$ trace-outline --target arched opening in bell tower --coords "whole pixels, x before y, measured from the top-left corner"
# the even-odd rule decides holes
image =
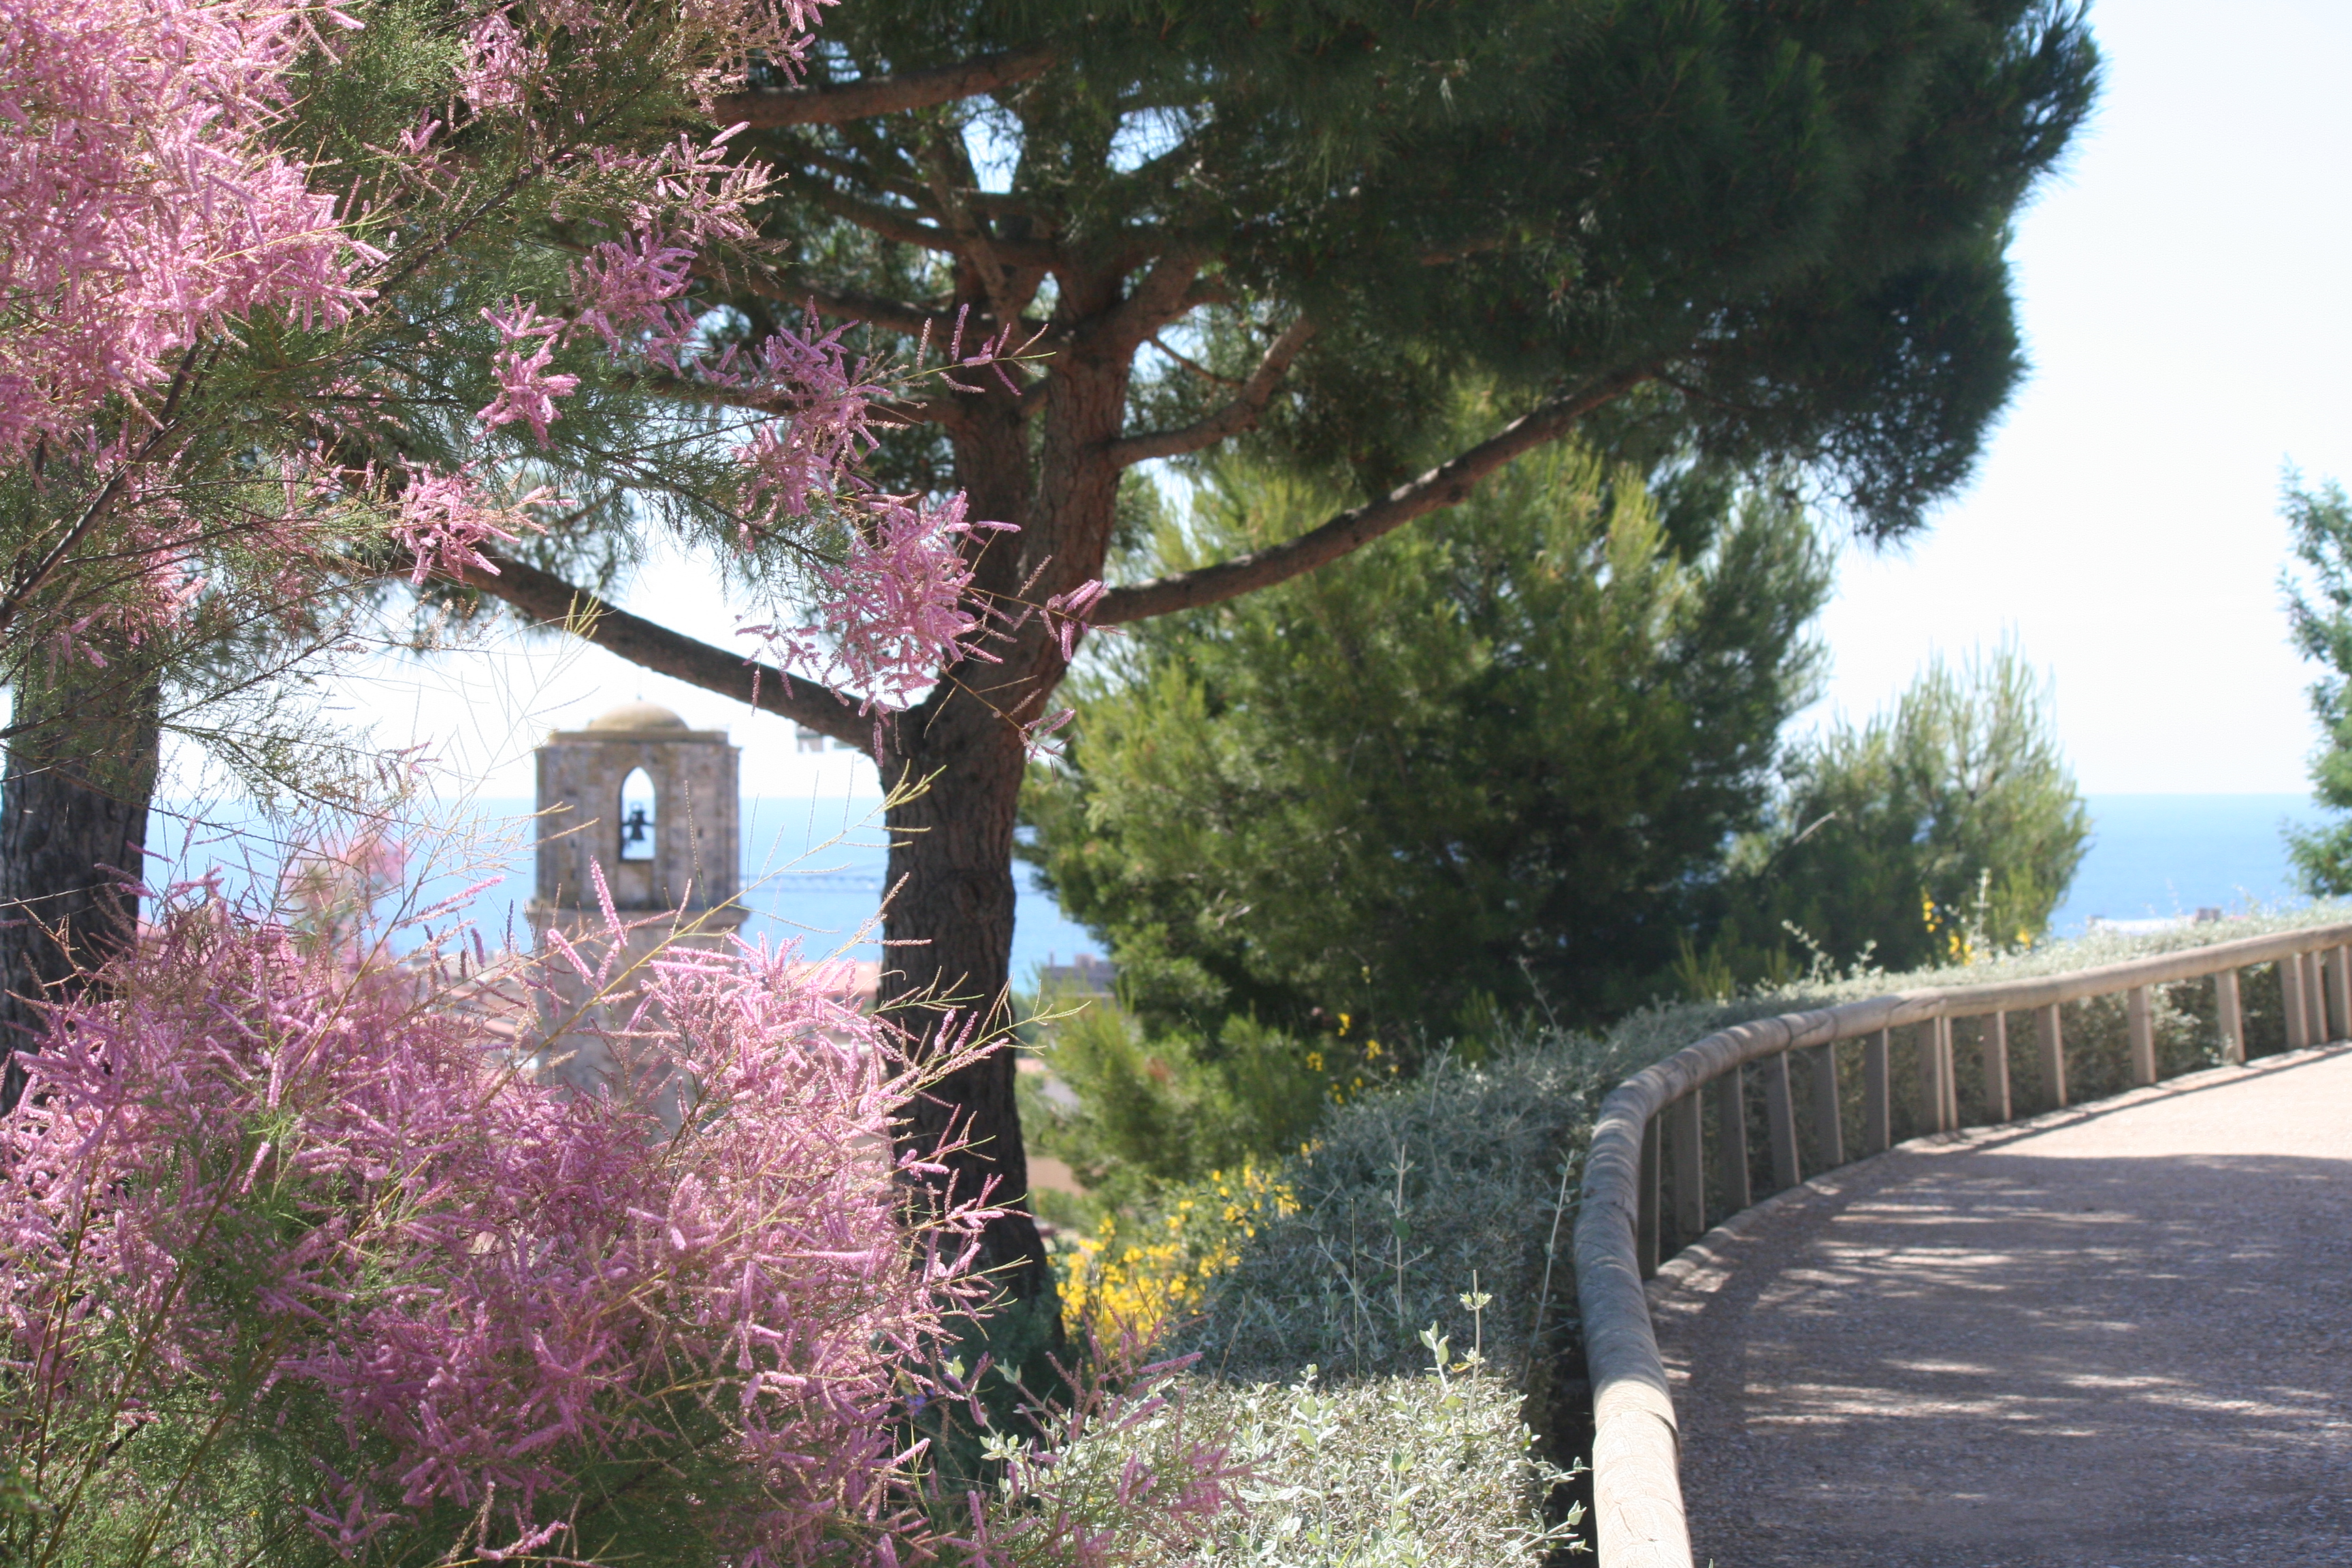
[[[653,782],[646,768],[636,767],[627,774],[621,786],[618,815],[619,829],[618,858],[623,862],[650,862],[655,858],[657,822],[657,797]]]

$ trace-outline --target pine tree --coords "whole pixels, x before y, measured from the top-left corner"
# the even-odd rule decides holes
[[[1013,905],[1011,855],[1025,752],[1072,658],[1074,622],[1123,625],[1274,586],[1461,500],[1501,466],[1618,405],[1674,424],[1717,458],[1804,464],[1874,536],[1901,535],[1964,476],[2021,369],[2003,253],[2011,213],[2063,152],[2092,99],[2096,56],[2077,10],[2024,0],[1827,0],[1798,6],[1575,0],[1093,3],[864,0],[833,14],[804,83],[758,82],[711,109],[751,128],[730,145],[791,172],[767,229],[793,252],[773,268],[708,269],[701,299],[727,308],[750,345],[804,310],[868,323],[882,346],[1009,334],[1030,346],[1025,367],[902,401],[882,469],[908,491],[961,491],[973,518],[1015,523],[1018,534],[969,536],[971,592],[1004,613],[995,637],[939,668],[929,689],[875,711],[864,698],[609,609],[582,624],[583,583],[518,561],[478,584],[542,624],[571,623],[619,654],[869,750],[887,782],[929,785],[893,808],[887,999],[993,1007],[1006,986]],[[1182,572],[1102,588],[1123,475],[1236,442],[1349,492],[1349,502],[1292,537]],[[966,1125],[977,1142],[957,1179],[1026,1190],[1009,1051],[911,1107],[910,1143]],[[1017,1212],[986,1243],[1024,1294],[1044,1289],[1043,1249]],[[1466,445],[1444,445],[1454,392],[1469,378],[1497,388],[1505,412]]]
[[[1147,623],[1073,685],[1078,710],[1066,763],[1032,773],[1033,858],[1067,911],[1108,937],[1127,1004],[1156,1036],[1190,1034],[1213,1050],[1236,1018],[1325,1037],[1334,1058],[1370,1037],[1386,1043],[1381,1068],[1491,1019],[1548,1010],[1562,1023],[1608,1018],[1665,990],[1682,942],[1711,910],[1727,840],[1762,825],[1782,724],[1812,696],[1820,658],[1807,631],[1830,588],[1828,556],[1803,511],[1770,488],[1732,495],[1698,475],[1699,506],[1660,507],[1634,469],[1570,442],[1517,460],[1464,504],[1446,529],[1393,536],[1310,576],[1217,605]],[[1229,464],[1213,475],[1188,530],[1163,542],[1171,564],[1234,552],[1287,534],[1321,498],[1295,483]]]
[[[2044,684],[2012,645],[1958,664],[1934,658],[1895,704],[1861,725],[1837,723],[1791,752],[1773,826],[1739,846],[1717,952],[1733,974],[1805,967],[1811,951],[1841,966],[1864,960],[1895,971],[1966,960],[1979,951],[2030,945],[2042,936],[2086,849],[2092,823],[2058,742]]]

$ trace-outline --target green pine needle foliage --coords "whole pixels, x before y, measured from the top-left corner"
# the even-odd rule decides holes
[[[1169,1063],[1224,1061],[1287,1092],[1291,1069],[1263,1066],[1271,1027],[1336,1061],[1375,1039],[1410,1066],[1419,1041],[1457,1034],[1465,1022],[1543,1006],[1583,1020],[1623,1010],[1662,987],[1732,833],[1761,826],[1780,726],[1812,693],[1818,656],[1806,629],[1829,588],[1827,553],[1803,512],[1774,490],[1723,491],[1696,518],[1658,504],[1637,470],[1571,444],[1538,452],[1490,481],[1440,528],[1407,531],[1281,588],[1138,627],[1076,684],[1076,738],[1061,764],[1034,772],[1024,810],[1035,836],[1024,848],[1073,917],[1107,934],[1130,1009]],[[1186,530],[1162,525],[1154,564],[1172,569],[1288,534],[1329,504],[1313,487],[1256,468],[1228,464],[1208,474]]]
[[[1700,964],[1747,980],[1801,973],[1815,952],[1843,966],[1868,960],[1896,970],[1966,960],[1975,952],[2027,946],[2042,938],[2088,846],[2092,823],[2059,744],[2047,687],[2012,644],[1953,663],[1936,656],[1894,707],[1859,726],[1837,722],[1791,753],[1772,826],[1736,846],[1725,921]],[[1725,987],[1687,978],[1684,990],[1706,996]]]
[[[2292,473],[2284,485],[2284,508],[2292,533],[2294,555],[2306,575],[2299,582],[2290,572],[2284,579],[2294,644],[2304,658],[2321,666],[2324,673],[2309,689],[2309,701],[2325,736],[2309,769],[2316,800],[2336,813],[2352,812],[2352,504],[2341,485],[2332,480],[2308,489]],[[2352,893],[2352,817],[2340,817],[2321,826],[2287,831],[2289,851],[2304,889],[2316,896],[2336,897]]]

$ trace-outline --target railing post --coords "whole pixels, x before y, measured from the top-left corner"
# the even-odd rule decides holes
[[[1727,1210],[1736,1213],[1748,1206],[1752,1201],[1748,1171],[1743,1068],[1736,1067],[1717,1080],[1718,1122],[1726,1184]]]
[[[2306,982],[2307,1006],[2310,1017],[2309,1033],[2311,1043],[2315,1046],[2324,1044],[2333,1037],[2328,995],[2332,956],[2326,949],[2315,949],[2307,956],[2308,968]]]
[[[2311,1044],[2305,994],[2305,967],[2302,954],[2291,954],[2277,960],[2277,967],[2282,984],[2283,1009],[2285,1015],[2285,1044],[2289,1051],[2304,1049]]]
[[[2328,1037],[2322,958],[2317,949],[2304,954],[2305,967],[2306,1044],[2313,1046],[2324,1044]]]
[[[1890,1030],[1881,1029],[1865,1040],[1864,1059],[1864,1152],[1869,1155],[1883,1152],[1891,1146],[1891,1113]]]
[[[1987,1121],[1997,1124],[2011,1120],[2005,1012],[1995,1012],[1981,1021],[1981,1049],[1985,1089],[1988,1103]]]
[[[1660,1117],[1653,1116],[1645,1122],[1641,1144],[1636,1240],[1638,1269],[1645,1280],[1656,1275],[1660,1260]]]
[[[2152,1025],[2152,1007],[2150,987],[2143,985],[2131,988],[2127,997],[2128,1039],[2132,1081],[2139,1087],[2158,1081]]]
[[[1938,1016],[1934,1022],[1934,1048],[1937,1079],[1940,1099],[1936,1114],[1937,1131],[1951,1131],[1959,1126],[1954,1051],[1953,1021],[1948,1016]]]
[[[2352,949],[2340,945],[2330,953],[2330,999],[2333,1006],[2334,1028],[2324,1037],[2332,1040],[2352,1037]]]
[[[2327,997],[2329,972],[2328,955],[2326,950],[2315,949],[2306,955],[2306,995],[2310,1042],[2316,1047],[2330,1039],[2331,1029]]]
[[[2222,970],[2214,975],[2216,1021],[2224,1063],[2242,1064],[2246,1059],[2238,972],[2234,970]]]
[[[1810,1075],[1813,1100],[1813,1120],[1824,1169],[1833,1168],[1845,1163],[1841,1121],[1841,1105],[1835,1041],[1822,1046],[1812,1052]]]
[[[1775,1190],[1785,1190],[1800,1184],[1801,1178],[1788,1054],[1784,1049],[1761,1063],[1766,1091],[1768,1125]]]
[[[1697,1089],[1670,1104],[1666,1110],[1672,1147],[1673,1212],[1677,1240],[1686,1245],[1705,1233],[1705,1207],[1702,1108]]]
[[[1926,1130],[1931,1132],[1943,1131],[1942,1055],[1940,1049],[1941,1018],[1930,1018],[1920,1023],[1914,1033],[1920,1072],[1920,1089]]]
[[[2068,1103],[2060,1006],[2054,1004],[2037,1010],[2036,1029],[2042,1086],[2053,1109],[2063,1109]]]

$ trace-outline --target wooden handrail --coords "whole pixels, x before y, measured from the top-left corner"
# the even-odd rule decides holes
[[[1709,1035],[1619,1084],[1602,1102],[1589,1150],[1572,1247],[1594,1408],[1594,1527],[1599,1568],[1693,1568],[1678,1473],[1676,1421],[1644,1293],[1644,1240],[1654,1252],[1660,1205],[1654,1184],[1664,1161],[1648,1130],[1660,1112],[1691,1097],[1674,1122],[1677,1205],[1685,1209],[1698,1176],[1696,1090],[1723,1079],[1723,1118],[1741,1152],[1731,1182],[1734,1209],[1748,1206],[1738,1068],[1777,1058],[1780,1070],[1767,1081],[1776,1173],[1795,1182],[1794,1131],[1784,1053],[1873,1036],[1865,1063],[1873,1117],[1864,1153],[1885,1146],[1886,1030],[1923,1023],[1934,1026],[1927,1062],[1937,1127],[1957,1124],[1948,1019],[2038,1011],[2044,1070],[2065,1102],[2057,1010],[2063,1003],[2126,992],[2133,1078],[2143,1084],[2157,1078],[2148,987],[2214,975],[2225,1055],[2243,1059],[2236,971],[2278,961],[2291,1049],[2352,1032],[2352,951],[2325,967],[2335,989],[2336,1033],[2331,1036],[2318,954],[2352,945],[2352,921],[2276,932],[2035,979],[1907,991],[1735,1026]],[[1834,1062],[1816,1065],[1815,1103],[1834,1105]]]

